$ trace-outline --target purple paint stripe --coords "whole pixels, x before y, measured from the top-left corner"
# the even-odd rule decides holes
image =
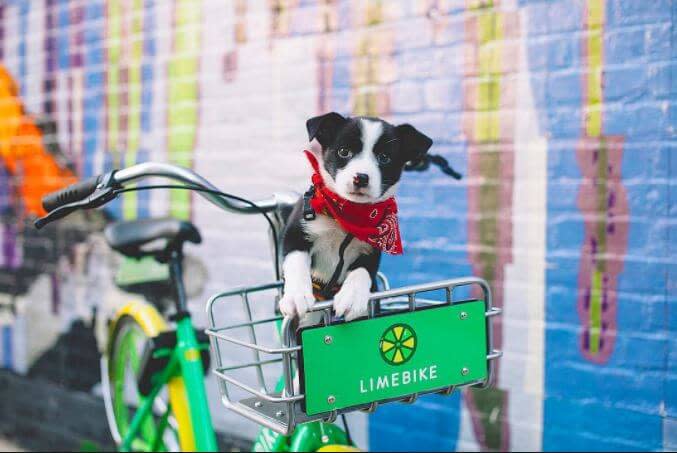
[[[70,28],[72,31],[71,41],[72,40],[70,61],[71,67],[82,67],[84,58],[83,57],[84,31],[84,6],[82,0],[72,1],[70,12]]]
[[[83,177],[89,177],[97,171],[94,167],[95,156],[103,133],[103,124],[105,120],[104,109],[105,99],[103,94],[105,85],[105,48],[104,44],[105,34],[105,27],[98,24],[88,26],[85,31],[84,54],[84,89],[87,94],[84,100],[83,113],[83,131],[85,131],[83,139]],[[102,0],[89,0],[86,5],[86,21],[92,23],[105,15],[105,5]]]
[[[58,277],[56,273],[50,273],[51,292],[52,312],[54,315],[58,314],[61,303],[59,287],[59,281]]]
[[[2,238],[2,254],[5,268],[14,269],[18,267],[18,258],[16,252],[17,248],[16,239],[16,229],[14,225],[7,223],[4,226]]]
[[[0,60],[4,60],[4,38],[5,34],[4,29],[5,31],[4,25],[5,13],[6,5],[1,3],[0,4]]]
[[[28,23],[28,18],[30,11],[30,6],[29,2],[21,2],[19,12],[19,38],[17,51],[19,59],[19,69],[18,74],[21,98],[25,97],[27,93],[27,78],[28,74],[27,63],[27,45]]]
[[[2,232],[0,236],[0,254],[1,258],[0,265],[6,269],[13,269],[19,266],[19,258],[17,254],[16,231],[16,227],[13,223],[8,222],[3,225]],[[0,213],[12,210],[12,187],[11,176],[6,168],[2,164],[0,159]]]
[[[44,113],[49,114],[54,113],[55,109],[54,101],[51,95],[55,89],[55,76],[57,57],[55,34],[56,32],[56,0],[46,0],[45,9],[46,7],[45,28],[46,32],[45,39],[45,78],[43,82],[44,109]]]
[[[70,65],[70,45],[69,41],[70,27],[70,14],[68,0],[60,0],[57,10],[57,23],[58,31],[56,39],[57,41],[57,56],[58,68],[62,70],[68,70]]]

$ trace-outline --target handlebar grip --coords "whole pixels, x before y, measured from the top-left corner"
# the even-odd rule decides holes
[[[48,213],[64,205],[82,200],[95,192],[97,187],[101,181],[103,175],[99,175],[73,184],[59,191],[51,193],[42,198],[42,203],[43,207]]]

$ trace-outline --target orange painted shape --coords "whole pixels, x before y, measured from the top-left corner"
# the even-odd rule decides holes
[[[50,192],[55,191],[75,182],[76,178],[71,171],[60,166],[54,157],[49,153],[44,145],[42,133],[33,119],[27,114],[19,97],[16,84],[7,70],[0,64],[0,162],[5,165],[10,174],[16,177],[17,194],[21,197],[23,213],[41,216],[45,214],[41,204],[42,197]]]

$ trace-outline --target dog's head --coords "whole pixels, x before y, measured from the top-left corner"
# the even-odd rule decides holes
[[[404,167],[407,162],[421,158],[432,145],[432,140],[408,124],[396,126],[377,118],[364,117],[346,118],[337,113],[333,112],[309,119],[306,123],[310,141],[316,139],[322,147],[320,164],[322,175],[328,187],[343,198],[360,203],[371,203],[389,198],[394,195]]]

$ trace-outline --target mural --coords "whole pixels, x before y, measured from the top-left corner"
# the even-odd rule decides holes
[[[43,135],[35,120],[28,115],[20,100],[15,82],[5,68],[0,67],[0,100],[1,114],[3,119],[0,140],[0,156],[9,175],[14,177],[17,185],[16,192],[18,196],[17,207],[18,211],[17,215],[22,218],[28,215],[42,215],[46,213],[41,205],[41,198],[43,194],[59,189],[65,185],[75,182],[75,178],[70,170],[61,165],[57,159],[64,156],[54,156],[49,152],[44,144]],[[3,181],[9,183],[9,178]]]
[[[78,300],[71,288],[62,288],[72,282],[66,276],[73,268],[72,247],[79,243],[85,246],[89,224],[80,219],[79,226],[65,225],[58,234],[61,240],[56,242],[57,234],[53,231],[42,237],[32,228],[32,219],[45,213],[41,205],[41,196],[76,181],[66,157],[54,143],[46,144],[47,133],[54,132],[54,126],[45,120],[41,126],[26,110],[20,99],[16,84],[5,68],[0,66],[0,104],[2,108],[3,127],[0,139],[0,155],[3,171],[2,185],[4,194],[0,210],[4,228],[1,269],[5,278],[0,284],[0,291],[8,297],[9,303],[2,306],[9,320],[22,319],[28,311],[30,321],[37,326],[60,313],[69,313],[61,320],[66,323],[64,333],[51,327],[44,331],[44,338],[34,338],[33,344],[23,345],[24,357],[14,357],[19,345],[15,345],[15,334],[10,324],[4,322],[2,341],[4,366],[23,368],[30,366],[27,373],[32,376],[59,376],[58,381],[72,388],[89,389],[98,382],[97,371],[99,354],[94,335],[94,312],[96,305],[88,304],[80,305],[74,299],[64,304],[62,293]],[[21,298],[36,297],[32,293],[44,274],[48,274],[47,283],[49,295],[41,311],[21,306]],[[78,373],[55,373],[54,367],[61,365],[71,370],[69,363],[77,363],[81,367]],[[88,271],[80,266],[78,276],[85,276]],[[27,364],[25,356],[32,356],[36,361]],[[85,348],[75,347],[84,339]],[[62,343],[71,337],[69,348]],[[78,358],[67,352],[79,351]],[[51,240],[51,246],[46,246],[44,239]],[[88,217],[96,224],[96,215]],[[86,325],[82,319],[83,315],[89,320]],[[46,339],[48,344],[35,345]]]
[[[304,119],[331,110],[413,123],[435,139],[435,150],[463,172],[464,180],[454,182],[434,172],[407,174],[398,197],[406,255],[384,260],[383,269],[396,285],[473,274],[489,279],[504,317],[494,336],[504,352],[494,390],[421,398],[414,406],[392,405],[352,420],[359,445],[375,450],[455,450],[670,449],[674,444],[674,407],[668,387],[674,381],[668,303],[675,265],[672,231],[674,159],[672,155],[674,96],[673,1],[669,0],[463,0],[170,0],[7,0],[0,5],[0,365],[21,373],[49,378],[73,389],[91,391],[97,384],[98,343],[108,312],[128,297],[112,283],[119,261],[106,247],[99,232],[110,220],[169,215],[192,220],[202,228],[206,246],[192,250],[209,275],[205,291],[191,300],[198,314],[208,292],[271,278],[264,225],[257,219],[220,215],[186,191],[127,193],[104,211],[89,212],[40,233],[30,227],[45,192],[110,169],[155,159],[193,168],[225,190],[257,197],[282,189],[304,190],[309,172],[299,151],[305,146]],[[220,428],[253,438],[258,428],[220,409],[215,399],[214,418]]]
[[[107,50],[108,69],[106,73],[106,142],[105,147],[109,150],[112,167],[117,168],[127,166],[148,160],[148,151],[142,148],[142,135],[149,133],[150,123],[149,118],[152,99],[152,68],[148,62],[152,51],[152,27],[153,15],[152,2],[145,7],[140,1],[114,1],[107,4],[106,35],[110,44]],[[122,202],[122,218],[134,219],[141,210],[147,212],[147,206],[139,205],[140,192],[125,193]],[[124,14],[128,10],[132,14]],[[132,41],[129,37],[136,37]]]
[[[509,99],[516,89],[505,75],[515,73],[516,59],[508,53],[504,42],[518,37],[517,14],[513,11],[505,13],[500,11],[500,1],[472,2],[468,9],[471,13],[465,21],[465,34],[471,50],[467,51],[464,78],[466,88],[464,92],[466,114],[464,131],[468,139],[468,177],[480,179],[483,183],[469,187],[469,241],[476,246],[469,252],[474,274],[484,278],[493,285],[495,305],[502,308],[504,304],[504,282],[505,266],[512,261],[512,226],[513,154],[514,126],[507,115],[502,115],[502,109],[510,110],[514,108],[514,99]],[[475,433],[483,449],[506,450],[510,447],[506,412],[508,397],[497,381],[497,388],[486,392],[471,390],[466,393],[466,400],[471,409]],[[503,329],[500,322],[495,325],[494,337],[498,348],[502,348]]]
[[[173,23],[172,54],[168,67],[168,79],[169,83],[167,121],[168,144],[167,142],[169,162],[190,168],[192,167],[192,155],[198,144],[196,140],[198,121],[198,85],[199,55],[201,43],[200,36],[201,14],[201,6],[192,0],[182,0],[173,3]],[[171,201],[171,215],[180,218],[190,218],[190,191],[173,191]]]
[[[581,253],[579,280],[578,308],[583,328],[581,339],[581,347],[585,357],[594,362],[605,363],[613,352],[617,327],[616,319],[617,303],[617,278],[622,270],[628,232],[628,208],[627,195],[621,179],[621,170],[623,151],[623,138],[618,136],[606,136],[602,134],[604,101],[603,68],[604,47],[603,34],[605,19],[604,2],[592,0],[586,4],[586,28],[589,34],[583,45],[583,64],[589,67],[583,78],[583,137],[577,151],[577,158],[582,172],[585,178],[579,193],[578,204],[586,219],[585,228],[585,239]]]

